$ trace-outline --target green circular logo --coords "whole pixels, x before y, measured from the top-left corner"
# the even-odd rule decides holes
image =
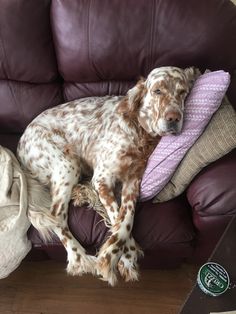
[[[201,267],[199,271],[197,280],[198,284],[202,291],[208,294],[213,296],[217,296],[224,293],[229,287],[230,282],[229,280],[229,276],[225,269],[220,265],[216,263],[210,262],[205,264]]]

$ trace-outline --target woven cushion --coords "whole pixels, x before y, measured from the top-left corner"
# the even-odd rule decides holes
[[[175,135],[164,136],[159,143],[150,157],[141,183],[140,200],[142,201],[150,199],[159,193],[171,178],[177,167],[187,152],[201,134],[205,128],[213,114],[219,107],[231,80],[229,74],[223,71],[216,71],[201,75],[196,81],[193,88],[186,101],[185,108],[184,125],[181,134],[177,136]]]
[[[187,153],[175,172],[172,178],[159,194],[155,197],[153,202],[162,202],[167,201],[179,195],[183,192],[193,179],[204,167],[222,157],[236,147],[236,112],[225,96],[223,100],[222,104],[212,118],[206,129],[196,142]]]

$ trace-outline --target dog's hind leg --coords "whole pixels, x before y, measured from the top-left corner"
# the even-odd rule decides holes
[[[71,197],[72,189],[78,182],[81,170],[81,165],[78,157],[71,154],[67,150],[62,148],[67,145],[63,138],[57,135],[57,143],[52,140],[51,134],[46,133],[45,130],[38,127],[37,130],[41,133],[40,141],[36,142],[28,136],[27,140],[20,147],[18,153],[20,159],[25,168],[29,171],[42,183],[49,185],[52,202],[49,210],[39,211],[33,212],[31,216],[33,225],[43,234],[46,230],[55,233],[59,238],[63,244],[67,252],[68,260],[67,273],[74,275],[79,275],[90,272],[95,273],[95,257],[87,255],[85,250],[72,234],[68,226],[68,207]],[[60,140],[60,145],[57,144]]]
[[[72,275],[81,275],[84,273],[95,273],[95,257],[87,255],[84,248],[80,244],[74,237],[70,231],[68,227],[68,205],[70,200],[73,187],[77,184],[80,173],[78,162],[76,159],[68,158],[64,156],[63,161],[56,165],[54,167],[51,178],[51,195],[52,197],[51,214],[56,219],[57,223],[54,230],[57,235],[63,244],[67,251],[68,256],[68,261],[67,272]]]

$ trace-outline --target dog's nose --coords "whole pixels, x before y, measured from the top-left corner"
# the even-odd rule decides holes
[[[179,122],[181,119],[181,114],[177,111],[168,111],[165,115],[165,120],[169,122]]]

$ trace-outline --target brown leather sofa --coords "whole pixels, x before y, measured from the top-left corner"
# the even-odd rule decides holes
[[[91,1],[73,0],[10,0],[0,0],[0,144],[15,151],[20,135],[31,120],[45,109],[79,97],[125,94],[141,75],[145,77],[155,66],[172,65],[183,67],[194,65],[203,70],[207,68],[212,70],[223,69],[230,72],[232,80],[228,92],[229,100],[236,106],[236,7],[228,0],[162,0],[95,0]],[[138,204],[133,233],[136,239],[145,251],[145,257],[141,262],[143,267],[155,268],[160,267],[174,267],[185,261],[190,262],[202,262],[207,259],[230,219],[236,212],[236,149],[229,154],[202,170],[180,197],[161,204],[154,204],[150,201]],[[78,239],[89,251],[94,252],[99,248],[108,232],[98,215],[91,209],[70,206],[69,224],[72,231]],[[49,258],[62,260],[66,258],[65,251],[56,238],[49,243],[43,243],[35,229],[31,228],[28,234],[33,244],[32,257],[39,259]]]

